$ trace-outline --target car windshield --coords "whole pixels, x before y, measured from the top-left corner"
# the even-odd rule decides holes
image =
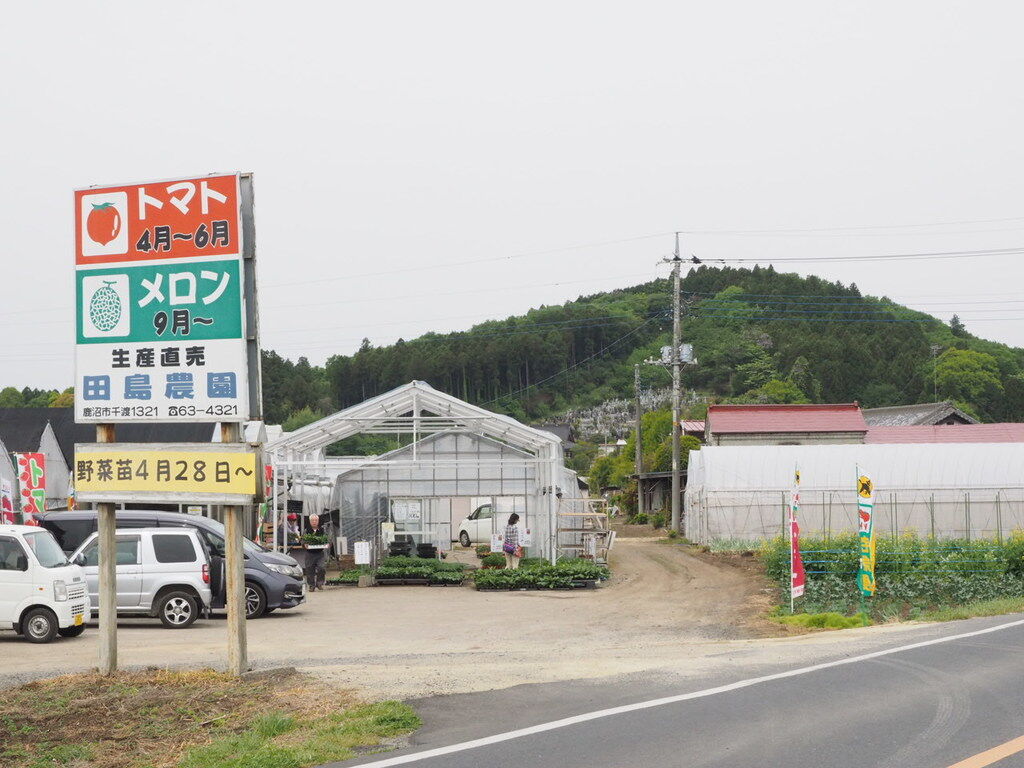
[[[47,529],[34,532],[26,533],[24,539],[40,564],[44,567],[50,568],[64,566],[68,564],[65,554],[52,535]]]
[[[224,525],[220,522],[208,517],[205,521],[209,527],[214,529],[217,535],[222,539],[226,539],[226,530]],[[243,550],[247,552],[254,553],[266,552],[267,550],[249,539],[243,537]]]

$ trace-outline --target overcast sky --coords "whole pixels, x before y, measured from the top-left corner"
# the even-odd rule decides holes
[[[364,336],[379,344],[450,329],[666,274],[656,263],[672,250],[672,230],[854,229],[796,233],[686,234],[683,249],[708,258],[807,258],[1024,246],[1024,47],[1024,5],[1018,2],[667,2],[661,3],[243,2],[11,3],[4,11],[0,140],[0,385],[66,387],[73,377],[73,188],[235,170],[254,171],[263,346],[316,362],[354,350]],[[1023,256],[798,265],[799,271],[847,281],[947,319],[955,310],[976,334],[1024,347]]]

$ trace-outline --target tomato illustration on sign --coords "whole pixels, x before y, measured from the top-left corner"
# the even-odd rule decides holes
[[[121,216],[113,203],[93,204],[87,218],[87,231],[90,238],[101,245],[106,245],[117,237],[121,228]]]

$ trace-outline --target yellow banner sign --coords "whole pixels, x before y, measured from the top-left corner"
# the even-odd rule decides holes
[[[259,477],[256,453],[220,450],[213,446],[203,450],[127,449],[109,449],[97,450],[91,445],[87,450],[75,451],[74,484],[76,496],[113,494],[118,496],[135,493],[153,495],[203,494],[256,496]]]

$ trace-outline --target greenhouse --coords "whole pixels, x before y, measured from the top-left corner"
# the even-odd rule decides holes
[[[846,445],[705,447],[690,454],[684,506],[686,534],[691,540],[703,543],[727,539],[754,540],[773,537],[783,533],[795,469],[801,472],[799,519],[803,532],[829,534],[857,531],[855,482],[859,474],[869,476],[874,484],[875,531],[880,534],[916,533],[944,538],[1001,538],[1024,526],[1024,443],[970,444],[850,444]]]
[[[500,533],[509,513],[518,513],[531,537],[530,555],[553,560],[564,554],[585,554],[584,536],[558,521],[571,514],[583,520],[590,501],[580,494],[575,473],[565,467],[562,444],[557,436],[455,398],[417,380],[284,435],[267,446],[273,492],[265,522],[272,531],[271,546],[279,547],[278,531],[289,512],[304,517],[314,512],[330,517],[339,552],[348,552],[356,542],[368,542],[376,559],[398,540],[410,542],[412,554],[450,550],[472,505],[489,506],[488,531],[478,531],[489,542],[491,533]],[[408,443],[380,456],[325,456],[326,447],[355,434],[388,434]]]

